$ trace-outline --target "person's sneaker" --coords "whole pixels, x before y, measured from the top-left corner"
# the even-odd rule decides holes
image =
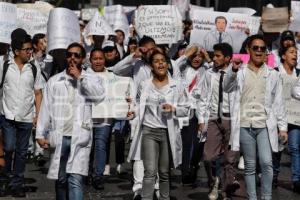
[[[110,176],[110,165],[105,165],[105,169],[103,173],[104,176]]]
[[[160,198],[160,191],[157,189],[155,189],[154,192],[154,198],[152,199],[156,200],[159,200]]]
[[[213,187],[211,191],[208,196],[209,200],[217,200],[219,195],[218,194],[219,190],[218,192],[219,189],[220,181],[219,177],[216,177]]]
[[[293,183],[293,192],[300,193],[300,181],[296,181],[294,182]]]
[[[14,198],[15,197],[19,198],[26,197],[25,189],[22,187],[18,187],[20,188],[11,189],[11,194]]]
[[[133,200],[141,200],[142,198],[141,194],[141,190],[138,190],[134,192]]]
[[[8,184],[7,181],[0,181],[0,197],[4,197],[8,195],[7,192],[8,188]]]
[[[36,156],[35,157],[35,165],[39,167],[43,167],[46,163],[47,161],[45,159],[43,155],[39,154]]]
[[[95,177],[93,181],[93,187],[97,190],[103,190],[104,188],[104,182],[103,177]]]
[[[240,187],[240,183],[236,180],[235,180],[232,182],[233,183],[227,186],[226,191],[227,195],[231,196],[231,195],[235,193],[237,189],[238,190]]]
[[[243,170],[245,169],[244,161],[244,157],[242,155],[239,160],[238,167],[238,169]]]
[[[272,186],[275,190],[278,186],[278,178],[274,177],[273,176]]]
[[[124,169],[122,165],[123,164],[118,164],[116,170],[118,175],[126,174],[126,170],[125,172]]]

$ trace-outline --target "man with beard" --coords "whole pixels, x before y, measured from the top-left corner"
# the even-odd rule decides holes
[[[213,163],[219,162],[220,156],[224,156],[224,165],[225,167],[222,179],[223,185],[222,192],[223,199],[230,197],[240,186],[235,177],[234,165],[238,151],[230,151],[228,144],[229,144],[230,130],[230,107],[229,103],[234,97],[230,94],[223,92],[223,81],[227,74],[228,68],[233,52],[232,47],[227,43],[221,43],[214,45],[214,58],[213,56],[214,67],[206,72],[204,80],[200,86],[202,90],[197,108],[197,112],[199,124],[199,131],[203,133],[207,131],[207,139],[204,145],[204,158],[205,166],[211,191],[208,196],[210,200],[214,200],[218,199],[218,189],[221,181],[220,180],[221,176],[219,166],[212,167]]]
[[[86,54],[84,49],[79,43],[71,43],[67,49],[66,55],[68,66],[64,71],[50,78],[45,89],[39,118],[37,126],[36,135],[37,141],[42,148],[47,148],[50,146],[56,149],[51,161],[47,177],[55,180],[56,199],[61,200],[69,199],[78,200],[83,200],[83,176],[88,176],[89,158],[92,142],[91,102],[98,103],[104,99],[104,89],[102,84],[102,80],[97,74],[82,70],[82,65]],[[47,134],[50,126],[50,131],[48,135]]]

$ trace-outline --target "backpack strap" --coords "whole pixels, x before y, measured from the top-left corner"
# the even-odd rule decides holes
[[[37,74],[37,68],[33,61],[28,62],[31,64],[32,74],[33,72],[34,82],[35,82]]]
[[[3,86],[5,79],[6,74],[8,70],[9,64],[8,62],[10,61],[6,60],[3,65],[3,71],[2,78],[0,86],[0,89],[4,87]]]

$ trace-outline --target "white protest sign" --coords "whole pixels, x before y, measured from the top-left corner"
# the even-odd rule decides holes
[[[0,2],[0,42],[6,43],[9,44],[11,43],[11,35],[12,31],[16,28],[17,14],[17,8],[14,4],[8,3]]]
[[[81,16],[82,20],[88,21],[92,19],[96,12],[98,12],[98,9],[96,8],[85,8],[81,10]]]
[[[169,0],[168,3],[168,5],[173,5],[177,6],[178,9],[181,14],[182,18],[185,19],[186,17],[185,18],[186,14],[186,11],[188,11],[190,2],[190,0]]]
[[[246,28],[250,28],[251,33],[257,33],[259,29],[260,23],[260,17],[253,17],[248,15],[231,13],[219,12],[208,11],[200,10],[193,10],[191,18],[193,21],[193,29],[191,33],[191,43],[197,43],[201,45],[208,51],[213,51],[213,45],[220,42],[226,42],[233,46],[234,53],[238,53],[244,40],[248,37],[245,33]],[[221,40],[220,37],[220,31],[221,33]]]
[[[104,35],[102,36],[109,35],[113,35],[115,34],[112,28],[108,23],[103,16],[100,15],[98,11],[97,11],[94,16],[89,22],[86,26],[84,30],[84,34],[85,36],[98,35]]]
[[[232,8],[231,8],[227,11],[230,13],[237,13],[249,15],[251,16],[255,14],[256,12],[254,9],[245,7],[234,7]]]
[[[291,10],[293,16],[295,13],[300,13],[300,1],[291,1]]]
[[[293,16],[293,21],[292,19],[289,25],[289,30],[293,31],[298,32],[300,31],[300,13],[295,13]]]
[[[126,118],[128,110],[129,110],[128,104],[126,101],[126,97],[132,95],[133,87],[133,82],[131,78],[127,77],[123,77],[117,76],[112,73],[109,73],[105,72],[103,73],[97,73],[99,76],[103,78],[104,88],[105,86],[106,95],[105,100],[99,104],[95,105],[92,106],[92,118]]]
[[[145,35],[152,37],[156,42],[158,44],[169,44],[178,42],[182,36],[182,18],[176,6],[172,5],[153,5],[151,6],[141,6],[136,10],[135,17],[135,27],[138,34],[141,37]]]
[[[46,34],[47,30],[47,28],[48,16],[42,13],[37,10],[26,9],[22,8],[17,8],[17,27],[19,28],[23,28],[29,35],[33,36],[33,35],[38,33],[42,33]]]
[[[24,3],[16,4],[18,8],[22,8],[26,9],[37,10],[42,13],[48,16],[49,16],[50,11],[54,8],[54,6],[46,2],[41,1],[37,1],[34,3]]]
[[[135,10],[136,8],[136,6],[123,6],[123,9],[125,13],[129,13]]]
[[[54,49],[60,49],[58,48],[66,49],[68,45],[69,45],[74,42],[80,42],[80,31],[79,22],[77,17],[75,13],[71,10],[64,8],[56,8],[51,10],[49,17],[47,29],[47,37],[48,41],[47,50],[48,52]]]
[[[125,13],[122,6],[120,5],[114,5],[112,6],[108,6],[104,7],[104,17],[113,29],[114,31],[119,29],[120,30],[121,30],[126,34],[124,35],[128,35],[129,31],[129,24]]]
[[[190,10],[196,9],[201,10],[207,10],[214,11],[214,8],[212,7],[206,7],[198,6],[190,4],[190,6],[189,4]]]

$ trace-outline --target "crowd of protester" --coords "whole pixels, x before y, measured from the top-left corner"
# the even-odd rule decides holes
[[[256,189],[256,179],[260,178],[261,186],[260,199],[272,200],[272,189],[277,189],[282,151],[287,148],[291,161],[291,183],[294,192],[300,193],[300,119],[291,119],[291,104],[299,108],[300,102],[299,57],[300,33],[287,30],[279,34],[279,47],[273,50],[267,33],[249,35],[240,52],[249,54],[250,58],[249,63],[243,63],[241,59],[233,58],[233,47],[220,39],[209,52],[199,44],[190,44],[189,39],[192,28],[192,21],[184,21],[183,39],[172,45],[157,45],[154,39],[148,36],[139,37],[132,28],[128,41],[123,30],[115,30],[116,35],[106,36],[92,35],[92,45],[87,45],[84,39],[79,43],[72,43],[65,49],[56,49],[46,53],[47,41],[45,34],[37,34],[32,37],[25,30],[18,28],[11,33],[11,44],[0,43],[1,118],[0,163],[1,168],[0,183],[0,196],[25,197],[26,193],[24,186],[24,174],[27,160],[33,160],[37,166],[43,166],[49,161],[49,171],[47,177],[55,180],[56,199],[84,199],[84,183],[91,183],[96,190],[103,190],[105,186],[105,176],[111,175],[110,151],[111,137],[115,142],[116,172],[120,174],[125,173],[124,164],[127,160],[132,163],[132,183],[133,199],[153,200],[153,193],[157,199],[166,200],[170,199],[170,170],[181,169],[181,184],[195,184],[201,161],[206,171],[209,190],[207,195],[210,200],[223,199],[230,199],[241,186],[237,173],[238,162],[246,183],[247,198],[251,200],[258,199]],[[92,104],[103,102],[106,96],[105,83],[99,75],[104,73],[132,78],[134,84],[132,93],[125,98],[130,108],[126,119],[92,119]],[[275,59],[275,67],[269,67],[266,63],[268,54],[273,54]],[[128,155],[125,148],[127,140],[131,143]],[[51,158],[45,157],[46,151],[51,151]],[[81,21],[81,26],[86,25]]]

